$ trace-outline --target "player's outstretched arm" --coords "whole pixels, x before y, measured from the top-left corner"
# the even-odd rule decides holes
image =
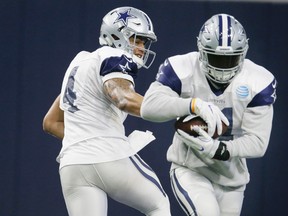
[[[104,92],[111,102],[117,107],[121,110],[126,112],[134,116],[140,116],[140,108],[143,100],[143,96],[134,91],[134,85],[128,80],[120,78],[115,78],[107,80],[104,84]]]
[[[47,133],[59,139],[63,139],[64,135],[64,112],[60,109],[59,104],[60,106],[60,94],[55,100],[46,114],[43,120],[43,130]]]
[[[141,115],[143,119],[154,122],[164,122],[176,119],[177,117],[191,114],[191,98],[180,98],[178,94],[170,88],[161,84],[155,80],[149,87],[145,94],[142,106],[141,107]]]

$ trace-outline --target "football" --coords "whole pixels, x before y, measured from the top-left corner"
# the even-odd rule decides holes
[[[184,116],[177,119],[174,125],[175,129],[175,130],[180,129],[189,134],[195,137],[199,136],[198,135],[193,129],[192,131],[193,126],[198,126],[207,132],[208,131],[208,127],[206,122],[199,116],[191,115],[187,116]],[[215,132],[212,138],[215,139],[222,135],[227,131],[228,127],[227,125],[222,122],[222,134],[218,135],[217,130],[216,128],[215,131]]]

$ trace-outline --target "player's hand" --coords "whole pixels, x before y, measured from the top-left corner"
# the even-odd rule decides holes
[[[206,102],[198,98],[193,98],[192,101],[191,105],[191,109],[192,113],[194,113],[200,116],[207,123],[208,127],[208,134],[212,137],[215,132],[215,128],[217,128],[217,132],[218,134],[222,134],[222,121],[228,126],[229,126],[229,122],[228,120],[218,107],[211,103]]]
[[[197,137],[192,136],[188,134],[183,131],[178,129],[176,135],[181,140],[188,146],[196,150],[201,154],[206,156],[210,158],[221,160],[227,160],[230,158],[230,154],[227,148],[226,144],[223,143],[210,137],[207,132],[206,132],[198,126],[194,126],[192,129],[200,135]]]

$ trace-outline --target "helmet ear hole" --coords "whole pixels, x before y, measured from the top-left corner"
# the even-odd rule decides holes
[[[110,35],[112,36],[114,40],[118,40],[121,39],[114,34]]]
[[[107,34],[103,34],[103,35],[104,36],[99,38],[100,44],[100,45],[104,45],[113,46],[113,43],[109,36]]]

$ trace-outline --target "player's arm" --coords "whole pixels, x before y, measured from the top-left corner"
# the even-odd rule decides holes
[[[208,125],[208,132],[211,137],[214,133],[217,125],[218,134],[222,134],[222,121],[227,125],[229,125],[229,121],[224,115],[219,108],[211,103],[206,102],[198,98],[181,98],[182,86],[182,81],[186,79],[185,76],[180,79],[178,74],[171,65],[170,60],[175,62],[175,58],[179,57],[175,57],[167,60],[159,67],[158,73],[156,77],[156,81],[150,85],[150,86],[144,97],[144,100],[141,109],[141,116],[145,119],[151,121],[158,122],[162,122],[171,120],[185,115],[194,114],[198,115],[204,119]],[[178,65],[186,62],[179,59]]]
[[[177,131],[176,136],[181,140],[187,145],[192,148],[199,151],[199,154],[205,155],[211,158],[221,160],[227,160],[232,157],[253,158],[262,157],[265,153],[267,149],[270,137],[272,127],[273,111],[273,105],[266,105],[264,106],[255,107],[251,108],[247,108],[243,116],[242,124],[241,128],[243,131],[243,135],[229,141],[220,141],[216,139],[212,139],[204,130],[196,126],[193,130],[200,135],[197,137],[191,136],[183,131],[179,130]]]
[[[262,106],[250,108],[246,110],[243,116],[242,126],[241,127],[244,132],[244,135],[240,137],[230,141],[225,141],[232,157],[235,156],[250,158],[262,157],[265,153],[268,146],[269,141],[272,128],[273,114],[273,105],[265,105],[267,106]]]
[[[247,107],[242,117],[242,121],[241,128],[243,131],[243,136],[242,136],[231,141],[228,141],[227,146],[231,149],[229,149],[231,156],[236,156],[248,158],[262,157],[265,153],[268,146],[269,141],[272,128],[273,116],[273,105],[277,97],[276,92],[277,81],[270,74],[271,83],[265,88],[260,91],[250,102]],[[267,82],[267,79],[263,80]]]
[[[129,80],[121,78],[113,78],[104,82],[104,86],[103,84],[105,94],[112,103],[121,110],[126,112],[134,116],[140,116],[140,108],[143,100],[143,96],[134,91],[134,86]]]
[[[55,100],[46,114],[43,120],[43,130],[47,133],[59,139],[63,139],[64,135],[64,112],[60,109],[59,104],[60,106],[60,94]]]
[[[180,98],[178,94],[170,88],[156,81],[150,85],[150,86],[146,92],[144,98],[141,108],[141,117],[144,119],[155,122],[163,122],[175,119],[180,116],[191,114],[190,108],[191,104],[191,98]]]

